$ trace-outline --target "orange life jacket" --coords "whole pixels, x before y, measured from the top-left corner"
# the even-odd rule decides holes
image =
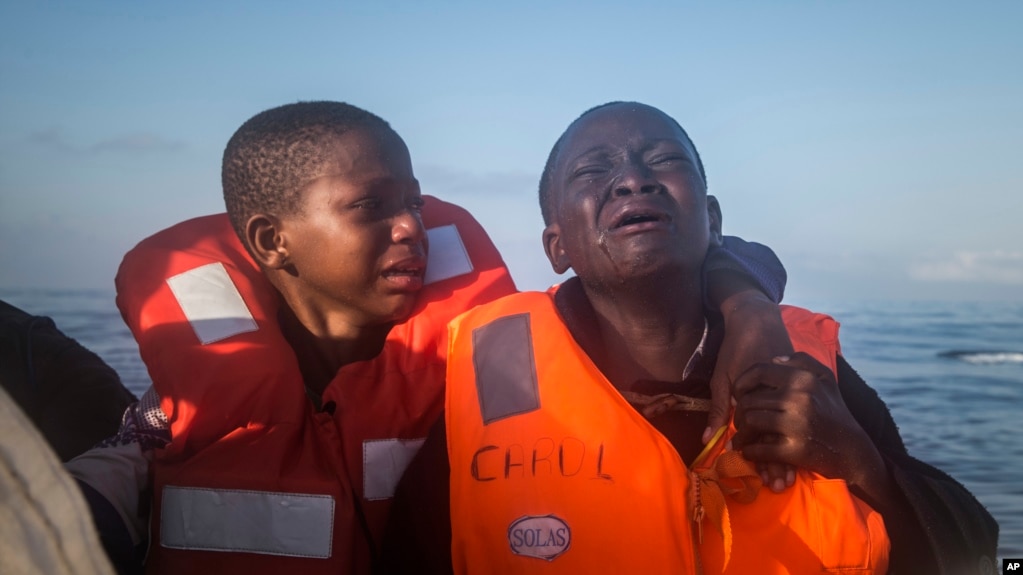
[[[801,470],[794,485],[779,495],[762,488],[750,504],[727,499],[730,545],[726,545],[725,535],[709,525],[694,526],[694,474],[685,466],[672,444],[623,398],[576,343],[555,308],[551,293],[521,293],[477,308],[457,318],[450,327],[446,418],[451,477],[452,554],[456,573],[612,573],[675,574],[886,573],[890,546],[881,516],[849,492],[846,483]],[[784,305],[783,316],[796,351],[804,351],[835,370],[838,324],[828,317]],[[736,454],[723,457],[723,440],[706,465],[742,458]]]
[[[383,530],[395,485],[442,409],[446,327],[451,318],[475,305],[516,291],[501,257],[482,228],[466,210],[427,196],[422,218],[430,240],[425,284],[411,318],[392,329],[378,358],[344,366],[323,394],[319,411],[308,398],[295,355],[281,333],[277,319],[279,296],[246,252],[223,214],[188,220],[144,240],[126,255],[117,275],[117,303],[137,342],[171,427],[172,443],[156,452],[151,471],[155,487],[148,571],[172,573],[368,573]]]

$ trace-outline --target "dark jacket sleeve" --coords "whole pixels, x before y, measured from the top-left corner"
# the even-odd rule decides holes
[[[390,575],[403,574],[444,575],[452,573],[449,477],[450,469],[447,454],[445,421],[443,413],[428,436],[422,448],[406,470],[396,490],[384,539],[378,573]]]
[[[900,509],[881,510],[892,542],[891,573],[899,574],[928,573],[952,575],[982,573],[984,564],[993,566],[996,557],[998,524],[978,500],[958,482],[946,473],[909,455],[890,411],[874,389],[869,386],[840,355],[838,361],[838,381],[842,396],[852,414],[870,437],[885,461],[891,478],[902,499]]]
[[[90,510],[96,530],[107,557],[119,575],[142,575],[144,571],[144,561],[148,542],[144,541],[138,545],[133,544],[131,536],[123,521],[112,504],[100,493],[86,483],[76,480],[78,487]]]
[[[137,399],[122,383],[117,373],[96,354],[59,330],[49,317],[33,315],[0,300],[0,382],[42,433],[62,461],[67,461],[117,432],[123,411]]]
[[[704,260],[703,273],[704,283],[717,272],[728,272],[740,275],[753,285],[757,287],[769,298],[776,303],[781,303],[787,279],[786,270],[773,251],[768,246],[753,242],[747,242],[736,236],[724,236],[721,246],[711,245]],[[708,309],[717,309],[712,303],[706,302]],[[710,290],[704,284],[704,294],[709,294]]]

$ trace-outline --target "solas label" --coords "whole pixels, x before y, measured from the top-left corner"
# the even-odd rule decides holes
[[[563,553],[569,548],[571,541],[571,530],[565,521],[553,515],[543,516],[525,516],[514,521],[508,528],[508,539],[512,552],[517,554],[551,561]]]

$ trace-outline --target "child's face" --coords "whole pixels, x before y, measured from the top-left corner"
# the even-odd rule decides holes
[[[414,176],[409,154],[404,142],[394,132],[378,129],[357,129],[335,139],[331,160],[322,175],[304,189],[299,212],[282,220],[289,245],[289,257],[303,304],[355,325],[374,325],[403,320],[411,313],[418,291],[422,288],[426,262],[426,237],[420,215],[422,200],[419,184]]]
[[[547,228],[549,256],[555,266],[566,267],[570,265],[582,280],[605,283],[657,274],[670,267],[698,273],[713,235],[720,231],[715,199],[711,208],[699,170],[695,148],[675,122],[658,109],[626,103],[614,105],[592,112],[572,126],[566,134],[554,171],[555,222]]]

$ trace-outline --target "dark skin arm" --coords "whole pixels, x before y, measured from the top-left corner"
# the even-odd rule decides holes
[[[736,426],[740,429],[732,444],[752,461],[782,461],[797,467],[812,470],[826,477],[845,479],[851,491],[882,514],[892,544],[891,573],[974,573],[980,556],[995,557],[998,526],[976,499],[952,477],[909,456],[888,409],[874,392],[839,355],[837,380],[829,369],[805,354],[800,353],[759,366],[740,376],[737,386]]]
[[[718,428],[727,424],[736,380],[748,369],[757,364],[771,361],[774,357],[792,355],[793,349],[778,306],[772,301],[745,275],[729,270],[720,270],[707,273],[708,299],[712,305],[717,305],[724,320],[725,334],[710,383],[712,405],[708,418],[708,425],[701,438],[706,444]],[[780,491],[793,484],[795,476],[793,468],[786,463],[766,459],[757,463],[764,484],[775,491]]]
[[[798,353],[755,366],[740,376],[735,387],[737,433],[733,440],[734,448],[742,450],[744,456],[753,461],[783,462],[796,467],[810,470],[830,478],[840,478],[846,480],[853,492],[882,512],[894,499],[892,486],[879,451],[846,406],[834,375],[828,368],[804,353]]]

